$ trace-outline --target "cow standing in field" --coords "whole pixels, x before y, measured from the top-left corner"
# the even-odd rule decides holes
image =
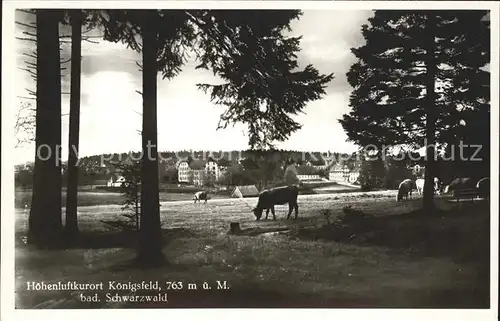
[[[411,199],[412,194],[412,190],[416,188],[415,183],[410,179],[405,179],[404,181],[400,183],[398,190],[397,199],[398,202],[404,198],[404,196],[407,200],[409,195]]]
[[[423,195],[424,188],[425,184],[425,179],[421,178],[420,178],[415,181],[416,189],[419,194],[419,195]],[[435,177],[434,178],[434,193],[438,195],[440,194],[440,183],[439,178]]]
[[[204,200],[204,203],[207,203],[207,200],[210,199],[207,192],[205,191],[200,191],[195,193],[193,199],[195,204],[197,201],[200,202],[203,200]]]
[[[423,193],[425,182],[425,180],[421,178],[420,178],[415,181],[416,189],[419,195],[422,195]]]
[[[298,194],[298,187],[291,185],[292,186],[280,187],[274,188],[262,191],[259,195],[258,202],[257,206],[252,210],[255,216],[257,221],[262,217],[263,210],[266,209],[266,219],[268,219],[268,215],[270,210],[271,210],[274,220],[276,220],[274,205],[283,205],[287,203],[289,204],[289,212],[287,218],[288,220],[292,212],[295,208],[295,219],[297,219],[298,213],[298,206],[297,202]]]

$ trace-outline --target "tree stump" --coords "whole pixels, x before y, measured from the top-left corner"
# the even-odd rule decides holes
[[[229,234],[240,234],[242,231],[240,227],[240,226],[239,222],[232,222],[231,221],[230,226]]]

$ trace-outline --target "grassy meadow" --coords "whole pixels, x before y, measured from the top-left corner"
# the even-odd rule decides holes
[[[122,213],[119,205],[79,206],[79,226],[82,236],[81,246],[68,250],[38,251],[24,242],[27,229],[27,210],[16,209],[16,304],[18,308],[48,308],[227,307],[326,307],[489,308],[489,204],[484,201],[457,205],[443,198],[435,200],[440,212],[432,217],[420,212],[421,198],[397,203],[394,191],[299,195],[299,216],[297,220],[286,220],[287,206],[276,206],[277,220],[255,221],[251,209],[258,199],[214,199],[205,204],[193,204],[192,200],[162,203],[161,214],[167,263],[164,267],[145,270],[134,267],[129,262],[134,257],[135,235],[110,230],[100,220],[119,217]],[[25,283],[29,281],[55,282],[60,281],[105,282],[114,280],[160,281],[168,296],[168,302],[115,302],[106,300],[106,293],[130,295],[130,291],[113,291],[106,289],[97,293],[100,302],[89,303],[80,301],[81,291],[28,291]],[[366,218],[347,221],[343,208],[348,205]],[[243,231],[237,235],[228,234],[230,222],[239,222]],[[166,289],[166,282],[183,282],[183,289]],[[229,288],[216,290],[217,281],[226,281]],[[203,282],[211,285],[211,289],[202,289]],[[156,294],[141,291],[131,294]]]
[[[123,204],[124,198],[118,188],[105,189],[91,188],[87,186],[81,186],[78,191],[78,206],[114,205],[119,204]],[[159,194],[160,202],[185,201],[192,200],[194,192],[205,189],[191,186],[172,187],[161,186]],[[301,189],[301,193],[308,194],[312,194],[335,193],[349,191],[355,191],[359,189],[339,184],[335,182],[321,182],[311,182],[305,183]],[[30,207],[32,195],[31,189],[21,189],[19,188],[15,190],[15,208],[22,209],[26,209]],[[229,198],[230,189],[216,193],[210,193],[211,199],[220,199]],[[62,205],[66,206],[66,191],[63,189],[62,198]]]

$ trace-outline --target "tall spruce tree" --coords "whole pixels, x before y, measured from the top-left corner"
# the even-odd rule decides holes
[[[61,73],[59,43],[59,23],[63,14],[59,10],[41,9],[36,11],[36,41],[37,45],[36,64],[36,133],[35,144],[36,150],[33,180],[33,192],[29,220],[28,242],[41,247],[52,248],[61,246],[62,226],[62,204],[61,189],[62,185],[61,164]]]
[[[419,147],[426,146],[426,168],[423,207],[431,212],[433,208],[433,178],[436,174],[435,144],[456,144],[461,120],[470,125],[471,111],[489,116],[489,73],[482,68],[490,61],[489,22],[485,17],[487,11],[404,11],[393,10],[389,11],[376,11],[374,17],[369,19],[370,25],[363,25],[362,32],[367,44],[351,50],[358,60],[347,73],[348,81],[354,89],[350,98],[351,112],[343,117],[340,122],[346,131],[349,139],[363,146],[374,144],[378,146],[404,144]]]
[[[69,11],[69,18],[71,26],[71,73],[70,96],[69,133],[68,156],[68,171],[67,186],[66,209],[66,219],[65,230],[68,241],[74,241],[78,232],[77,209],[78,166],[77,168],[79,146],[80,118],[81,77],[81,55],[82,27],[84,20],[84,16],[82,10],[77,9]]]

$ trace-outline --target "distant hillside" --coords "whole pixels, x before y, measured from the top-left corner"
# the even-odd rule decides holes
[[[293,162],[299,164],[310,162],[313,165],[326,165],[330,164],[332,160],[354,156],[350,154],[334,152],[307,152],[291,150],[272,150],[262,151],[240,150],[211,152],[203,151],[198,151],[183,150],[179,151],[165,151],[159,152],[159,163],[192,159],[202,159],[207,160],[211,159],[218,161],[223,159],[232,163],[236,163],[242,159],[251,159],[264,158],[276,161],[280,161]],[[131,152],[125,153],[119,153],[95,155],[81,158],[81,162],[87,163],[104,162],[104,166],[107,162],[122,161],[128,158],[140,159],[140,152]]]

